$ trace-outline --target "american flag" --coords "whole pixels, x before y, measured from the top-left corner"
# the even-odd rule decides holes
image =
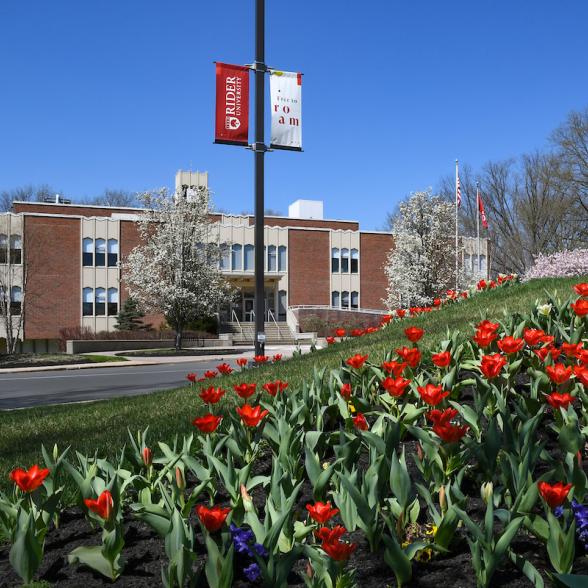
[[[460,176],[456,175],[456,195],[457,207],[459,208],[461,205],[462,199],[461,194],[461,190],[459,177]]]

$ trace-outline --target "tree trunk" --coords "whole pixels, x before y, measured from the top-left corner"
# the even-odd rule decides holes
[[[181,350],[182,342],[182,331],[183,330],[180,329],[176,330],[175,343],[175,347],[176,351],[180,351]]]

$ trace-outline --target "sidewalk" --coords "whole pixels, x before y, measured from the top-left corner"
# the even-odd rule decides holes
[[[240,357],[244,357],[250,360],[254,358],[254,353],[251,349],[246,347],[242,353],[211,355],[177,356],[147,357],[133,357],[127,361],[119,361],[96,363],[90,363],[14,368],[0,368],[0,374],[51,371],[76,370],[95,368],[119,368],[152,365],[204,362],[230,362]],[[282,354],[284,359],[290,358],[297,347],[293,345],[286,345],[282,346],[266,346],[266,354],[271,356],[278,353]],[[114,352],[101,352],[100,355],[107,356],[123,356],[119,350]],[[303,353],[309,352],[310,346],[299,346]],[[128,350],[130,354],[134,350]]]

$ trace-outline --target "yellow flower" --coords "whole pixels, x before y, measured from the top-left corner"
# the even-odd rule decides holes
[[[352,402],[350,401],[347,406],[348,406],[348,409],[352,414],[356,412],[356,410]]]

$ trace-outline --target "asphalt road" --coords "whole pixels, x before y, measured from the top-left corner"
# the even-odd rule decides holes
[[[10,409],[61,403],[67,403],[139,395],[163,389],[175,388],[186,384],[186,374],[193,371],[201,375],[206,369],[214,369],[222,360],[210,360],[138,366],[102,368],[90,368],[74,370],[28,372],[0,374],[0,409]],[[235,367],[235,360],[226,358],[226,362]]]

